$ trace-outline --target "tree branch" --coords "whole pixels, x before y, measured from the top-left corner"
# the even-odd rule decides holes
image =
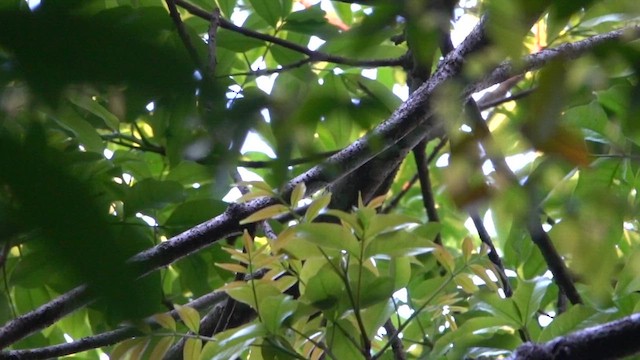
[[[85,305],[89,304],[92,300],[86,286],[82,285],[68,292],[28,313],[22,315],[5,324],[0,330],[0,348],[3,348],[38,330],[46,327],[75,310]]]
[[[495,266],[501,281],[503,290],[506,297],[511,297],[513,293],[508,277],[506,275],[504,266],[501,259],[496,250],[491,238],[488,233],[480,216],[477,211],[474,209],[469,211],[470,216],[478,233],[480,240],[489,247],[488,258]]]
[[[552,61],[563,59],[568,60],[576,59],[597,47],[607,43],[618,42],[627,42],[635,40],[640,37],[640,25],[636,25],[602,34],[597,35],[578,41],[571,43],[565,43],[553,48],[548,48],[527,56],[515,66],[513,62],[506,61],[501,64],[488,75],[479,81],[468,86],[462,93],[465,98],[476,92],[507,80],[512,77],[534,70],[540,69]]]
[[[188,33],[182,20],[179,12],[177,8],[175,0],[164,0],[168,8],[170,16],[183,43],[192,60],[196,66],[199,70],[204,72],[206,70],[203,66],[202,61],[201,61]]]
[[[422,141],[413,150],[414,155],[417,168],[417,174],[420,181],[420,186],[422,194],[423,202],[429,222],[440,222],[435,203],[429,170],[429,162],[425,155],[426,147],[426,141]],[[439,231],[434,241],[437,244],[442,244],[441,235]]]
[[[127,339],[137,336],[146,335],[139,328],[132,326],[125,326],[117,329],[93,336],[86,337],[73,342],[55,345],[41,348],[20,350],[13,350],[0,353],[0,359],[12,359],[31,360],[46,359],[73,354],[106,346],[110,346]],[[220,302],[226,298],[226,293],[222,292],[212,292],[188,303],[187,305],[196,309],[202,311]],[[151,317],[144,321],[153,328],[158,328],[157,322]],[[175,319],[179,319],[177,311],[173,310],[167,313]]]
[[[640,343],[637,339],[637,335],[640,331],[640,314],[635,314],[603,325],[592,327],[577,331],[569,335],[558,337],[546,343],[540,344],[526,343],[520,346],[508,360],[551,360],[555,359],[572,360],[592,360],[616,359],[632,355],[640,352]]]

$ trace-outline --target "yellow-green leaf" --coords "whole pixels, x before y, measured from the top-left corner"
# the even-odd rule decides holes
[[[200,324],[200,316],[197,310],[193,308],[188,306],[174,305],[175,308],[178,314],[181,319],[190,330],[195,333],[198,333]]]
[[[386,198],[386,195],[381,195],[377,197],[376,197],[370,201],[367,205],[367,207],[374,209],[380,207],[384,202]]]
[[[164,358],[165,355],[173,343],[173,341],[174,341],[172,337],[162,337],[156,344],[153,348],[149,356],[149,359],[160,359]]]
[[[435,250],[433,252],[434,255],[440,264],[446,268],[449,272],[453,272],[455,268],[455,261],[452,255],[444,247],[440,246],[436,246]]]
[[[200,358],[200,354],[202,349],[202,342],[200,339],[192,338],[187,338],[184,345],[183,352],[183,360],[197,360]]]
[[[239,186],[243,186],[252,187],[263,191],[271,195],[275,195],[275,194],[270,186],[266,183],[262,181],[242,181],[237,184]]]
[[[159,314],[154,314],[153,318],[160,326],[164,328],[172,331],[176,331],[176,324],[175,320],[170,314],[166,313],[161,313]]]
[[[215,265],[221,268],[229,271],[233,273],[247,273],[247,268],[243,266],[238,264],[226,263],[215,263]]]
[[[458,286],[459,285],[463,290],[464,291],[469,294],[473,294],[479,290],[477,286],[473,283],[472,279],[466,274],[458,274],[454,279],[454,280]]]
[[[316,218],[323,209],[327,207],[331,200],[331,193],[324,193],[317,198],[312,201],[308,208],[306,212],[305,217],[306,222],[310,222]]]
[[[150,337],[146,337],[148,338],[140,339],[140,342],[133,347],[132,346],[131,351],[128,358],[130,360],[138,360],[142,358],[142,356],[146,349],[150,341]]]
[[[298,202],[303,199],[306,192],[306,188],[305,184],[301,182],[297,184],[291,194],[290,203],[292,207],[293,207],[297,206]]]
[[[126,355],[136,346],[140,343],[142,339],[136,339],[132,339],[126,340],[117,344],[113,349],[109,355],[109,359],[115,360],[126,359]]]
[[[468,261],[471,257],[472,253],[474,249],[473,240],[469,237],[465,237],[462,244],[462,250],[465,261]]]
[[[287,213],[289,210],[287,207],[281,204],[276,204],[264,208],[256,212],[244,219],[240,221],[239,225],[242,225],[259,221],[268,219],[281,214]]]
[[[486,269],[480,265],[476,264],[469,264],[469,267],[474,274],[482,279],[490,290],[496,292],[498,289],[497,285],[493,282],[487,273],[487,269]]]
[[[237,203],[243,203],[248,201],[251,200],[262,197],[270,197],[274,194],[258,189],[257,190],[253,190],[250,192],[241,196],[241,197],[236,200]]]

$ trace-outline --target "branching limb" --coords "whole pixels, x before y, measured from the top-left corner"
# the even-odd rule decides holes
[[[548,235],[542,228],[538,215],[539,212],[537,204],[531,204],[535,207],[530,212],[528,223],[528,230],[533,241],[541,251],[544,258],[560,290],[566,294],[572,304],[582,303],[582,300],[576,289],[569,273],[562,259],[555,249]],[[473,125],[474,130],[481,140],[483,147],[496,170],[504,179],[514,186],[520,186],[517,176],[513,172],[507,164],[504,157],[496,147],[489,129],[480,112],[477,105],[473,99],[469,99],[466,106],[467,114]]]
[[[353,66],[363,67],[401,66],[404,61],[404,57],[389,59],[367,60],[357,60],[324,53],[312,50],[306,47],[287,40],[238,26],[219,16],[219,24],[221,28],[233,31],[246,36],[272,43],[303,54],[309,57],[309,62],[320,62],[320,61]],[[184,0],[174,0],[176,4],[180,6],[192,14],[201,18],[211,21],[213,15],[202,9]]]
[[[522,61],[518,62],[518,67],[511,62],[506,61],[501,64],[488,75],[481,80],[470,85],[464,90],[463,95],[466,98],[472,94],[496,84],[501,83],[513,77],[524,73],[542,68],[552,61],[561,60],[559,59],[570,60],[577,59],[601,45],[616,42],[627,42],[635,40],[640,37],[640,25],[636,25],[593,36],[582,40],[570,43],[565,43],[553,48],[548,48],[527,56]]]

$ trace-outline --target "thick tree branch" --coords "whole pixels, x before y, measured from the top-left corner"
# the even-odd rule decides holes
[[[93,336],[86,337],[73,342],[40,348],[20,350],[13,350],[0,353],[0,359],[14,359],[29,360],[46,359],[73,354],[89,350],[112,345],[132,337],[146,335],[135,326],[125,326],[112,331],[107,332]],[[205,310],[218,303],[219,303],[227,297],[225,292],[212,292],[188,303],[187,305],[201,311]],[[159,327],[153,319],[149,318],[145,322],[154,328]],[[179,319],[178,313],[175,310],[168,312],[174,319]]]
[[[390,338],[392,350],[394,355],[394,360],[406,360],[407,356],[401,339],[396,336],[391,339]],[[390,319],[385,322],[384,327],[385,331],[390,336],[398,331],[397,330]]]
[[[80,286],[43,305],[32,311],[16,318],[3,326],[0,330],[0,348],[3,348],[38,330],[46,327],[75,310],[91,302],[91,298],[86,286]]]
[[[446,82],[459,75],[465,56],[486,44],[482,21],[458,48],[444,59],[435,74],[424,84],[384,122],[373,131],[325,161],[290,181],[284,188],[285,198],[299,182],[306,182],[309,193],[321,189],[362,165],[393,145],[418,128],[422,131],[433,130],[436,124],[426,121],[431,114],[426,105],[437,90]],[[143,264],[143,268],[148,272],[167,265],[223,238],[240,233],[241,227],[237,222],[252,213],[277,202],[271,199],[257,199],[248,203],[239,205],[233,204],[223,213],[158,245],[135,256],[133,261]],[[54,300],[51,304],[55,303],[68,310],[52,314],[42,311],[42,307],[4,325],[0,330],[0,346],[6,346],[50,324],[86,302],[74,304],[75,297],[68,294]],[[525,59],[525,66],[518,68],[522,72],[530,71],[541,67],[553,59],[564,58],[574,58],[607,41],[622,40],[632,40],[640,36],[640,26],[626,31],[620,30],[601,35],[570,45],[544,50]],[[474,92],[505,80],[517,74],[514,66],[509,63],[504,63],[491,74],[478,83],[469,85],[461,96],[465,99]],[[415,136],[414,140],[416,145],[425,136]],[[41,316],[45,316],[46,321],[41,321]]]
[[[219,27],[233,31],[246,36],[272,43],[303,54],[309,57],[309,61],[314,62],[318,62],[322,61],[331,63],[362,67],[401,66],[404,61],[404,57],[398,58],[370,60],[362,60],[352,59],[320,52],[312,50],[306,47],[287,40],[238,26],[226,19],[219,17]],[[185,9],[190,13],[211,22],[213,15],[202,9],[184,0],[175,0],[175,3]]]
[[[616,359],[635,354],[640,352],[640,343],[636,338],[640,331],[640,313],[629,316],[609,323],[588,328],[575,332],[569,335],[556,338],[546,343],[540,344],[527,343],[520,346],[509,359],[514,360],[552,360],[556,359],[571,360],[593,360]]]

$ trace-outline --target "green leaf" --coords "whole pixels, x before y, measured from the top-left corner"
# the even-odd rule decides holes
[[[539,342],[547,342],[559,336],[565,335],[578,329],[591,325],[589,320],[596,312],[593,308],[580,304],[578,304],[573,306],[561,314],[557,315],[549,325],[542,330],[537,340]]]
[[[226,17],[226,18],[230,18],[236,5],[237,1],[238,0],[216,0],[216,5],[220,8],[222,15]]]
[[[378,82],[360,75],[347,74],[343,76],[345,84],[352,92],[361,92],[387,110],[389,114],[399,107],[402,102],[402,100],[389,89]]]
[[[226,289],[227,294],[234,299],[250,306],[254,309],[259,309],[260,300],[272,297],[276,297],[281,295],[281,291],[271,282],[255,280],[252,280],[246,283],[237,283],[238,285]],[[258,304],[255,303],[257,299]]]
[[[302,295],[304,299],[314,306],[320,309],[327,309],[331,308],[337,304],[345,294],[345,286],[343,281],[331,266],[330,264],[326,264],[314,275],[308,279]]]
[[[189,306],[183,306],[175,304],[174,307],[178,314],[180,318],[185,324],[191,332],[198,333],[200,325],[200,315],[197,310]]]
[[[265,42],[257,39],[239,34],[239,33],[224,29],[218,29],[217,36],[217,45],[223,48],[237,53],[241,53],[246,52],[259,47],[265,46]]]
[[[67,96],[71,102],[77,106],[90,112],[103,120],[106,126],[108,126],[111,130],[118,131],[120,122],[118,118],[113,114],[101,105],[96,101],[85,95],[77,94],[78,93],[73,93]]]
[[[200,199],[198,200],[193,200],[182,203],[175,208],[169,217],[164,223],[164,225],[170,232],[170,234],[177,234],[199,224],[204,222],[221,213],[227,208],[228,204],[222,201],[210,199]]]
[[[543,297],[546,292],[548,287],[551,283],[550,279],[543,277],[539,277],[531,281],[522,280],[518,281],[518,286],[515,291],[512,298],[520,314],[520,324],[525,327],[531,320],[533,316],[538,311]]]
[[[206,343],[201,352],[200,360],[223,360],[234,359],[244,352],[257,340],[268,334],[267,330],[263,324],[256,324],[254,323],[231,329],[215,335],[216,341],[210,341]]]
[[[482,341],[492,337],[501,332],[513,332],[514,329],[509,329],[513,324],[502,317],[476,317],[468,320],[454,331],[450,331],[446,333],[435,342],[433,349],[432,356],[438,357],[449,351],[453,348],[458,350],[462,347],[478,346]],[[517,343],[506,343],[504,348],[509,349],[513,349]]]
[[[350,339],[360,340],[360,333],[348,319],[340,319],[334,324],[327,326],[326,342],[333,355],[337,359],[342,359],[365,360],[360,350],[360,345],[357,341],[355,345]]]
[[[406,256],[411,256],[433,251],[436,247],[435,243],[403,230],[398,230],[385,233],[377,236],[371,240],[365,249],[365,257],[379,257],[390,258]]]
[[[348,228],[339,225],[327,223],[303,223],[295,227],[296,236],[311,243],[318,245],[322,248],[326,248],[340,250],[346,250],[353,255],[359,257],[359,245],[357,240]]]
[[[97,133],[95,128],[86,120],[79,115],[75,110],[70,107],[62,107],[59,111],[59,115],[54,117],[60,124],[74,133],[80,143],[89,151],[102,152],[105,146],[99,134]]]
[[[394,281],[391,277],[385,276],[376,276],[366,269],[362,269],[362,278],[360,279],[359,300],[359,307],[362,309],[366,308],[370,306],[384,302],[390,298],[395,290],[394,287]],[[357,283],[353,280],[350,284],[353,289],[357,289]]]
[[[180,202],[184,200],[185,196],[184,190],[181,184],[171,181],[161,181],[153,179],[144,179],[133,186],[129,191],[125,200],[125,210],[126,216],[131,216],[142,210],[156,209],[160,209],[169,204]]]
[[[259,0],[249,0],[249,1],[257,14],[268,23],[271,27],[276,28],[279,21],[288,14],[291,10],[292,3],[291,0],[271,0],[267,1]]]
[[[520,328],[522,325],[520,314],[512,298],[501,299],[496,293],[493,293],[480,292],[476,294],[477,300],[474,307],[480,310],[488,312],[501,320],[502,323],[507,324],[515,328]]]
[[[399,214],[380,214],[375,216],[371,223],[365,230],[364,238],[371,238],[383,232],[390,231],[409,224],[415,224],[420,222],[416,219],[407,215]]]
[[[360,315],[364,324],[365,330],[369,339],[372,339],[376,335],[378,331],[392,315],[395,310],[394,302],[391,299],[387,299],[387,301],[379,302],[363,310],[361,310]]]
[[[303,10],[294,12],[287,16],[286,21],[282,28],[284,30],[310,35],[317,36],[323,39],[328,39],[340,33],[335,26],[329,24],[325,18],[326,12],[320,8],[320,4],[316,4]]]
[[[283,322],[294,313],[299,303],[290,297],[281,294],[277,296],[270,296],[265,298],[259,299],[260,307],[261,310],[260,315],[262,322],[271,334],[278,334],[282,328],[283,330]]]

